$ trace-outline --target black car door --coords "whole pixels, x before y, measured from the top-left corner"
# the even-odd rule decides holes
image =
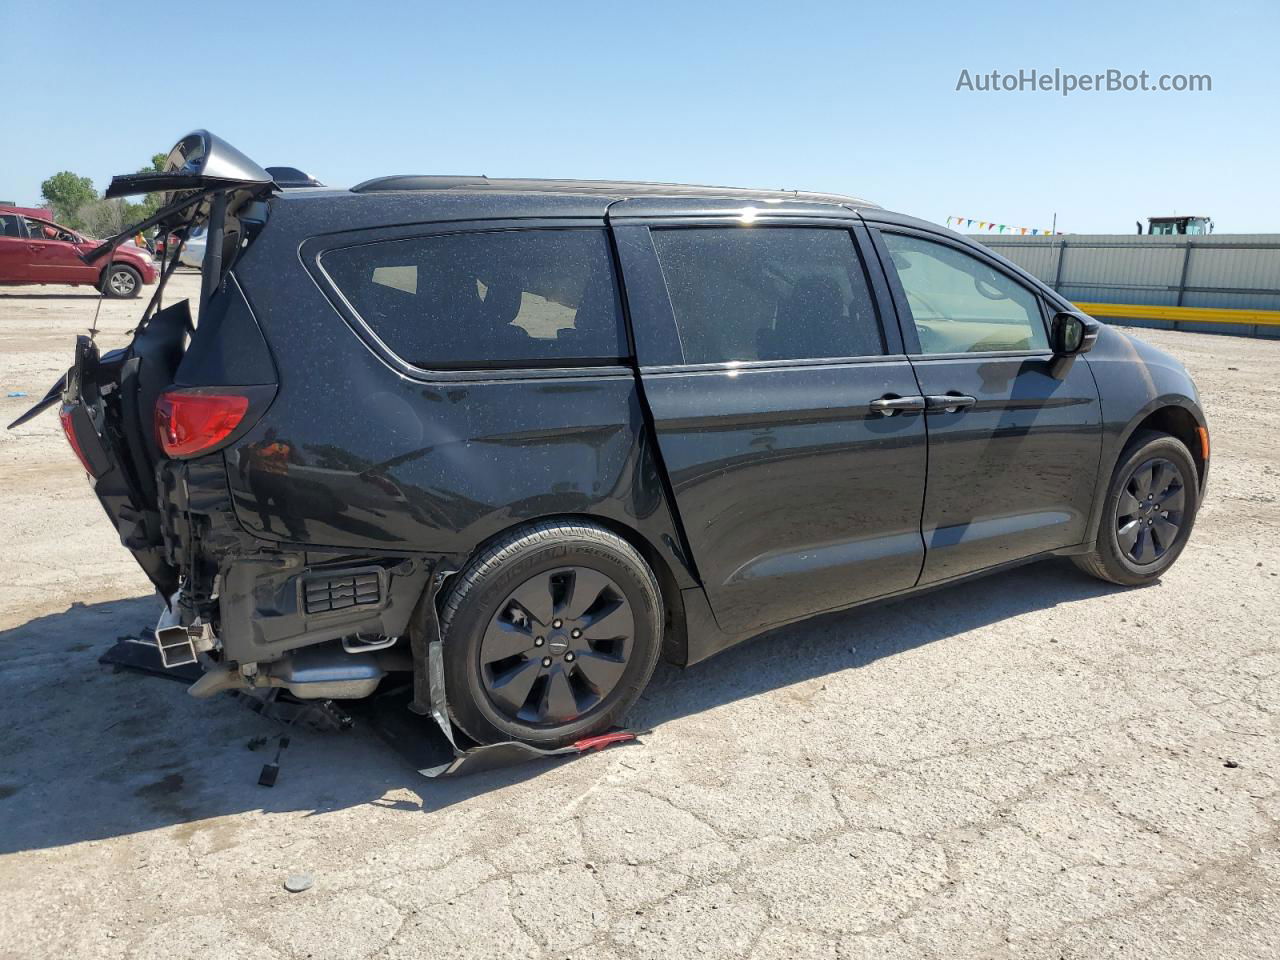
[[[749,210],[731,218],[674,219],[628,213],[637,203],[630,200],[610,210],[627,292],[641,381],[683,528],[714,613],[725,632],[741,634],[913,586],[925,555],[919,529],[926,468],[926,440],[918,386],[894,324],[881,325],[873,292],[885,295],[883,274],[864,270],[865,232],[847,215],[826,218]]]
[[[928,406],[929,472],[922,527],[927,553],[920,583],[934,583],[1004,563],[1076,545],[1085,540],[1101,451],[1101,417],[1097,387],[1085,360],[1056,365],[1048,343],[1046,310],[1039,293],[1000,262],[942,234],[885,223],[873,233],[902,322],[901,332]]]

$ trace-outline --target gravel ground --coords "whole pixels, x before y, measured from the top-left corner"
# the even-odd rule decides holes
[[[245,744],[278,728],[229,698],[196,703],[176,684],[102,669],[95,660],[118,637],[152,622],[158,605],[102,515],[51,414],[0,438],[4,533],[0,548],[0,878],[0,957],[315,958],[499,956],[544,958],[755,957],[1273,958],[1280,954],[1280,578],[1279,343],[1144,330],[1140,335],[1185,360],[1203,391],[1215,443],[1210,491],[1188,550],[1161,584],[1137,591],[1108,587],[1057,561],[892,605],[829,617],[776,632],[685,672],[661,666],[632,722],[655,729],[641,746],[449,782],[423,780],[368,732],[297,734],[274,790],[255,785],[264,756]],[[67,287],[0,291],[0,414],[8,421],[36,399],[69,363],[71,336],[89,326],[97,299]],[[104,304],[102,341],[118,345],[141,305]],[[289,894],[283,882],[298,871],[315,877],[310,890]],[[193,294],[197,278],[180,275],[174,287]]]

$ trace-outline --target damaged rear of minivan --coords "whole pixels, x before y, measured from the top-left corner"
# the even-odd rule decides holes
[[[233,269],[266,224],[271,196],[279,190],[271,175],[215,136],[201,130],[174,146],[164,172],[114,178],[107,196],[163,191],[164,207],[154,218],[104,243],[87,258],[109,258],[120,239],[152,225],[183,238],[195,227],[208,229],[198,323],[187,300],[162,307],[163,285],[178,264],[181,247],[166,252],[161,283],[126,347],[103,352],[89,335],[77,338],[72,367],[46,398],[12,427],[56,403],[65,433],[118,534],[167,603],[154,633],[165,667],[203,662],[206,671],[190,692],[205,697],[220,690],[283,687],[299,698],[359,697],[371,693],[388,670],[413,668],[408,654],[390,649],[404,635],[427,573],[412,561],[283,550],[248,533],[236,519],[224,452],[257,425],[276,397],[280,378],[270,350]],[[269,488],[288,468],[290,453],[286,441],[275,440],[252,449],[248,480],[266,499],[284,494]],[[306,656],[288,652],[302,646],[310,648]]]
[[[395,672],[412,683],[412,710],[434,716],[451,738],[454,724],[479,743],[516,742],[549,750],[565,749],[612,725],[635,700],[684,612],[662,599],[698,590],[638,393],[605,218],[609,198],[544,195],[494,207],[491,198],[362,189],[325,190],[313,182],[278,179],[218,138],[200,130],[174,146],[164,172],[115,178],[107,196],[162,192],[162,210],[86,256],[105,259],[125,236],[154,225],[181,238],[202,227],[207,238],[199,305],[162,302],[182,248],[166,249],[160,285],[125,348],[102,352],[91,336],[78,338],[71,370],[25,420],[53,404],[110,520],[165,602],[155,637],[166,668],[199,662],[204,674],[189,689],[198,698],[229,690],[269,697],[279,688],[303,700],[364,698]],[[408,318],[400,336],[385,325]]]

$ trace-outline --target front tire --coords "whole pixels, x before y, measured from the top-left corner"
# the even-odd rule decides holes
[[[109,298],[133,298],[138,296],[142,286],[141,275],[133,267],[118,263],[110,265],[102,277],[100,290]]]
[[[639,553],[625,539],[598,526],[577,522],[546,522],[518,529],[485,548],[456,578],[441,614],[446,690],[454,723],[481,744],[515,739],[541,747],[562,747],[613,725],[627,713],[651,677],[660,651],[664,611],[656,577]]]
[[[1199,505],[1198,471],[1186,446],[1175,437],[1154,431],[1141,431],[1130,440],[1116,467],[1103,509],[1094,552],[1072,558],[1078,567],[1086,573],[1112,583],[1131,586],[1144,585],[1157,579],[1177,560],[1190,535]]]

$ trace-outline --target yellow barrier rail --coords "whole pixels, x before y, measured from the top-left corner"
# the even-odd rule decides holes
[[[1280,326],[1280,310],[1166,306],[1077,302],[1076,306],[1086,313],[1102,318],[1122,319],[1127,318],[1206,323],[1225,323],[1267,326]]]

